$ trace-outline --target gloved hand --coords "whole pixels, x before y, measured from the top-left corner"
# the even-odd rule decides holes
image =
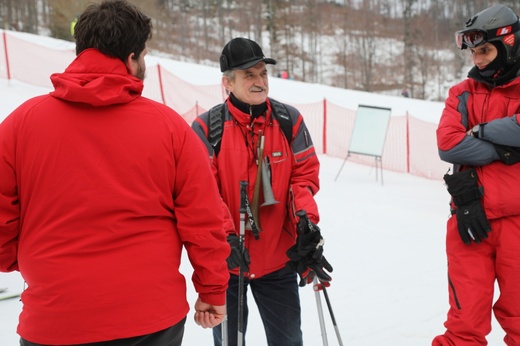
[[[316,275],[321,283],[327,287],[329,287],[332,279],[325,271],[332,272],[333,268],[323,255],[319,262],[314,261],[311,263],[306,263],[305,259],[302,260],[298,255],[297,244],[294,244],[287,252],[287,254],[290,259],[286,264],[286,268],[293,271],[297,272],[300,277],[299,287],[303,287],[307,284],[311,283]]]
[[[497,153],[500,157],[500,161],[507,165],[511,165],[520,162],[520,148],[518,147],[507,146],[503,145],[493,144]]]
[[[286,263],[286,267],[291,270],[296,271],[300,277],[300,281],[299,285],[302,287],[312,282],[315,275],[324,285],[329,286],[332,278],[324,271],[332,272],[333,268],[323,255],[323,248],[324,242],[319,227],[311,222],[304,211],[301,211],[296,214],[301,217],[297,227],[297,231],[298,235],[296,243],[286,252],[290,260]]]
[[[239,267],[244,272],[249,272],[250,257],[247,248],[243,247],[243,253],[240,245],[240,241],[238,235],[232,234],[227,237],[227,240],[231,248],[231,253],[227,259],[228,269],[233,269]]]
[[[458,225],[458,230],[462,240],[465,244],[469,244],[472,240],[477,243],[488,237],[487,233],[491,231],[489,223],[482,207],[480,199],[484,194],[484,190],[482,186],[478,186],[478,178],[475,169],[471,168],[463,171],[457,172],[451,175],[446,174],[444,177],[448,190],[453,199],[453,201],[457,208],[455,212]]]

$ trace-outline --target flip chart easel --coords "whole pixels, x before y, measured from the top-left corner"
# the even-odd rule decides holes
[[[391,109],[387,108],[363,105],[359,105],[357,111],[350,143],[347,156],[344,160],[342,165],[335,179],[336,182],[348,158],[352,154],[358,154],[362,155],[373,156],[375,160],[376,176],[376,182],[378,179],[378,169],[381,173],[381,184],[383,184],[383,179],[382,156],[391,113]]]

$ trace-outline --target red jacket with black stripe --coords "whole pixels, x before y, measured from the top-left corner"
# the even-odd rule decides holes
[[[520,214],[520,189],[518,185],[518,177],[520,173],[520,164],[507,165],[502,162],[494,146],[499,145],[520,148],[520,128],[518,116],[520,112],[520,80],[519,76],[506,83],[494,87],[486,83],[479,77],[476,66],[470,72],[468,78],[451,88],[437,130],[437,139],[439,154],[442,160],[463,167],[472,166],[476,169],[480,186],[484,186],[484,195],[481,200],[488,220]],[[476,138],[467,133],[477,124],[481,125],[480,135]]]
[[[254,118],[238,109],[227,99],[219,154],[214,156],[214,151],[208,140],[208,122],[209,112],[202,114],[193,122],[192,127],[205,144],[212,159],[214,174],[219,186],[222,197],[230,212],[231,220],[227,226],[228,232],[240,233],[240,181],[248,181],[248,197],[251,202],[257,175],[257,152],[258,132],[261,130],[265,137],[264,146],[264,165],[268,162],[274,199],[279,203],[259,207],[260,230],[259,239],[255,239],[251,231],[246,231],[245,244],[251,257],[250,272],[245,274],[252,279],[261,277],[284,267],[288,259],[286,252],[296,241],[296,211],[305,210],[312,222],[318,223],[319,215],[314,196],[319,191],[319,162],[308,130],[302,116],[296,108],[286,105],[292,124],[292,139],[289,143],[277,120],[273,119],[271,101],[267,99],[267,110],[264,116]],[[265,201],[261,194],[260,205]]]

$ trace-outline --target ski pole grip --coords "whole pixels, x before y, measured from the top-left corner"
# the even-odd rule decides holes
[[[296,215],[300,218],[298,226],[298,233],[301,234],[307,234],[316,231],[313,224],[310,221],[305,210],[300,210],[296,212]]]
[[[296,214],[299,218],[299,223],[297,229],[297,231],[299,235],[303,235],[307,232],[304,231],[309,228],[307,227],[305,227],[309,222],[307,214],[305,210],[300,210],[296,212]]]
[[[244,181],[240,181],[240,208],[239,213],[246,213],[246,202],[247,194],[246,189],[248,185],[248,182]]]
[[[300,219],[304,218],[308,218],[307,215],[306,211],[304,210],[300,210],[296,212],[296,214]]]

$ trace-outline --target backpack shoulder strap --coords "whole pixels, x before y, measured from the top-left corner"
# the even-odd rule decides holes
[[[223,129],[223,125],[225,114],[227,108],[224,103],[215,106],[210,109],[208,113],[208,140],[213,148],[215,156],[220,151],[220,147]]]
[[[280,102],[273,99],[269,98],[272,108],[274,117],[280,125],[282,131],[290,144],[292,140],[292,135],[293,121],[292,117],[297,117],[300,113],[294,108],[294,111],[291,111],[293,107],[290,109],[284,104]]]

